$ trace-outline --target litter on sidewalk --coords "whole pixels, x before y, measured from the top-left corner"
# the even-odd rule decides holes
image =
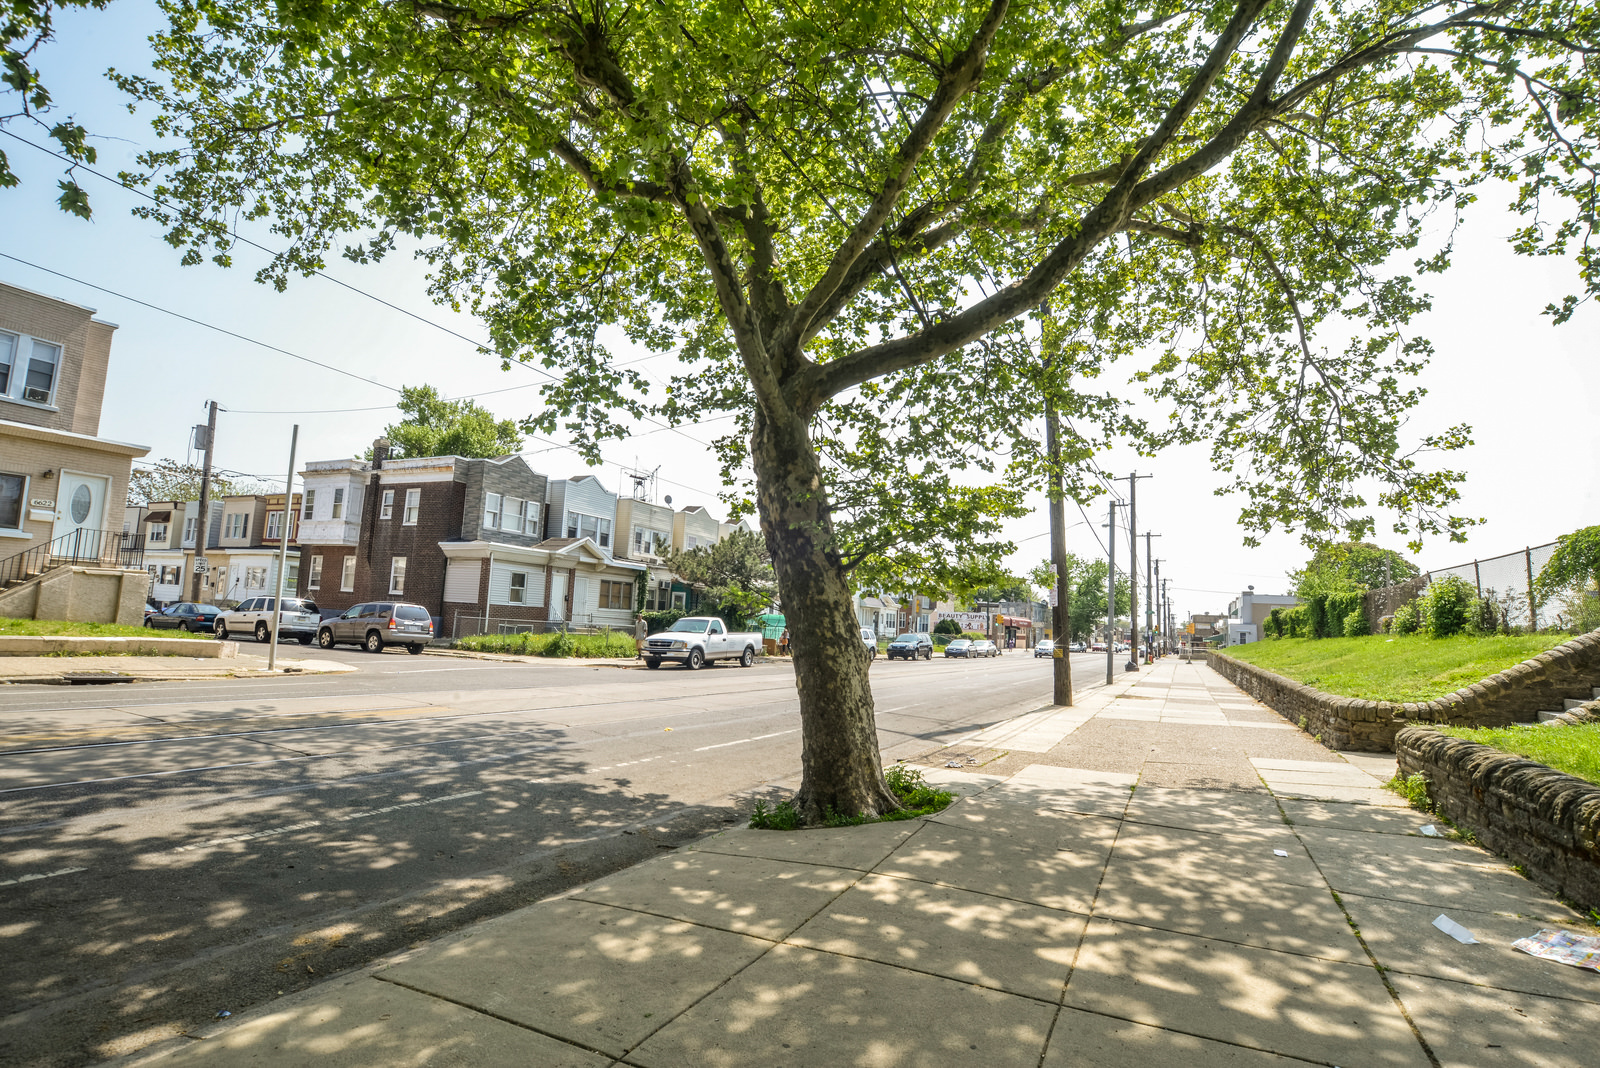
[[[1600,936],[1582,936],[1570,931],[1555,929],[1542,929],[1535,934],[1512,942],[1513,947],[1534,956],[1564,964],[1600,971]]]
[[[1434,824],[1425,825],[1420,828],[1420,834],[1430,837],[1443,837]]]
[[[1450,936],[1462,944],[1480,944],[1470,930],[1450,919],[1445,914],[1440,914],[1433,922],[1433,926]]]
[[[1283,857],[1285,858],[1289,856],[1288,851],[1281,849],[1274,849],[1274,855],[1278,857]]]

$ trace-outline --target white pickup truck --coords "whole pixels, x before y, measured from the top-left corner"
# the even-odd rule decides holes
[[[762,641],[761,633],[728,632],[719,617],[685,617],[676,621],[665,631],[646,637],[640,652],[647,668],[657,669],[664,660],[678,662],[691,670],[719,660],[737,659],[742,667],[751,667]]]

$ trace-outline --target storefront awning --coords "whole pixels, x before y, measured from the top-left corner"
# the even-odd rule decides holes
[[[1031,619],[1020,617],[1011,617],[999,616],[997,618],[1003,626],[1018,628],[1032,627],[1033,623]]]

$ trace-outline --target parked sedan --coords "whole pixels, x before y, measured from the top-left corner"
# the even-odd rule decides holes
[[[144,625],[153,629],[177,629],[187,632],[213,632],[215,621],[221,612],[215,606],[190,602],[179,602],[146,617]]]
[[[994,642],[986,640],[973,641],[968,655],[974,657],[996,657],[1000,655],[1000,651]]]
[[[945,647],[943,655],[947,658],[959,657],[968,658],[972,640],[963,638],[957,638],[948,643]]]
[[[1052,639],[1043,639],[1035,646],[1034,653],[1034,658],[1047,657],[1053,657],[1054,643]]]
[[[246,600],[233,609],[222,613],[216,621],[215,627],[218,639],[239,638],[252,634],[257,642],[264,643],[270,641],[275,598],[269,597],[254,597]],[[279,638],[295,638],[303,645],[309,645],[317,635],[321,615],[315,603],[306,599],[286,597],[278,620]]]
[[[1088,651],[1087,643],[1080,641],[1072,643],[1069,647],[1069,652],[1080,653]]]

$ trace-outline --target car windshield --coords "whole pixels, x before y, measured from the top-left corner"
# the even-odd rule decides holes
[[[920,640],[921,635],[910,633],[900,635],[895,639],[896,643],[911,642],[916,642]]]
[[[707,624],[705,619],[686,618],[676,621],[667,629],[671,632],[683,632],[704,633]]]
[[[315,603],[309,600],[284,598],[283,611],[294,613],[317,613],[318,609]]]
[[[398,605],[395,610],[394,614],[396,618],[415,621],[425,621],[430,619],[428,612],[420,606],[410,605]]]
[[[953,640],[948,644],[951,646],[966,646],[971,644],[970,640],[958,638]]]

